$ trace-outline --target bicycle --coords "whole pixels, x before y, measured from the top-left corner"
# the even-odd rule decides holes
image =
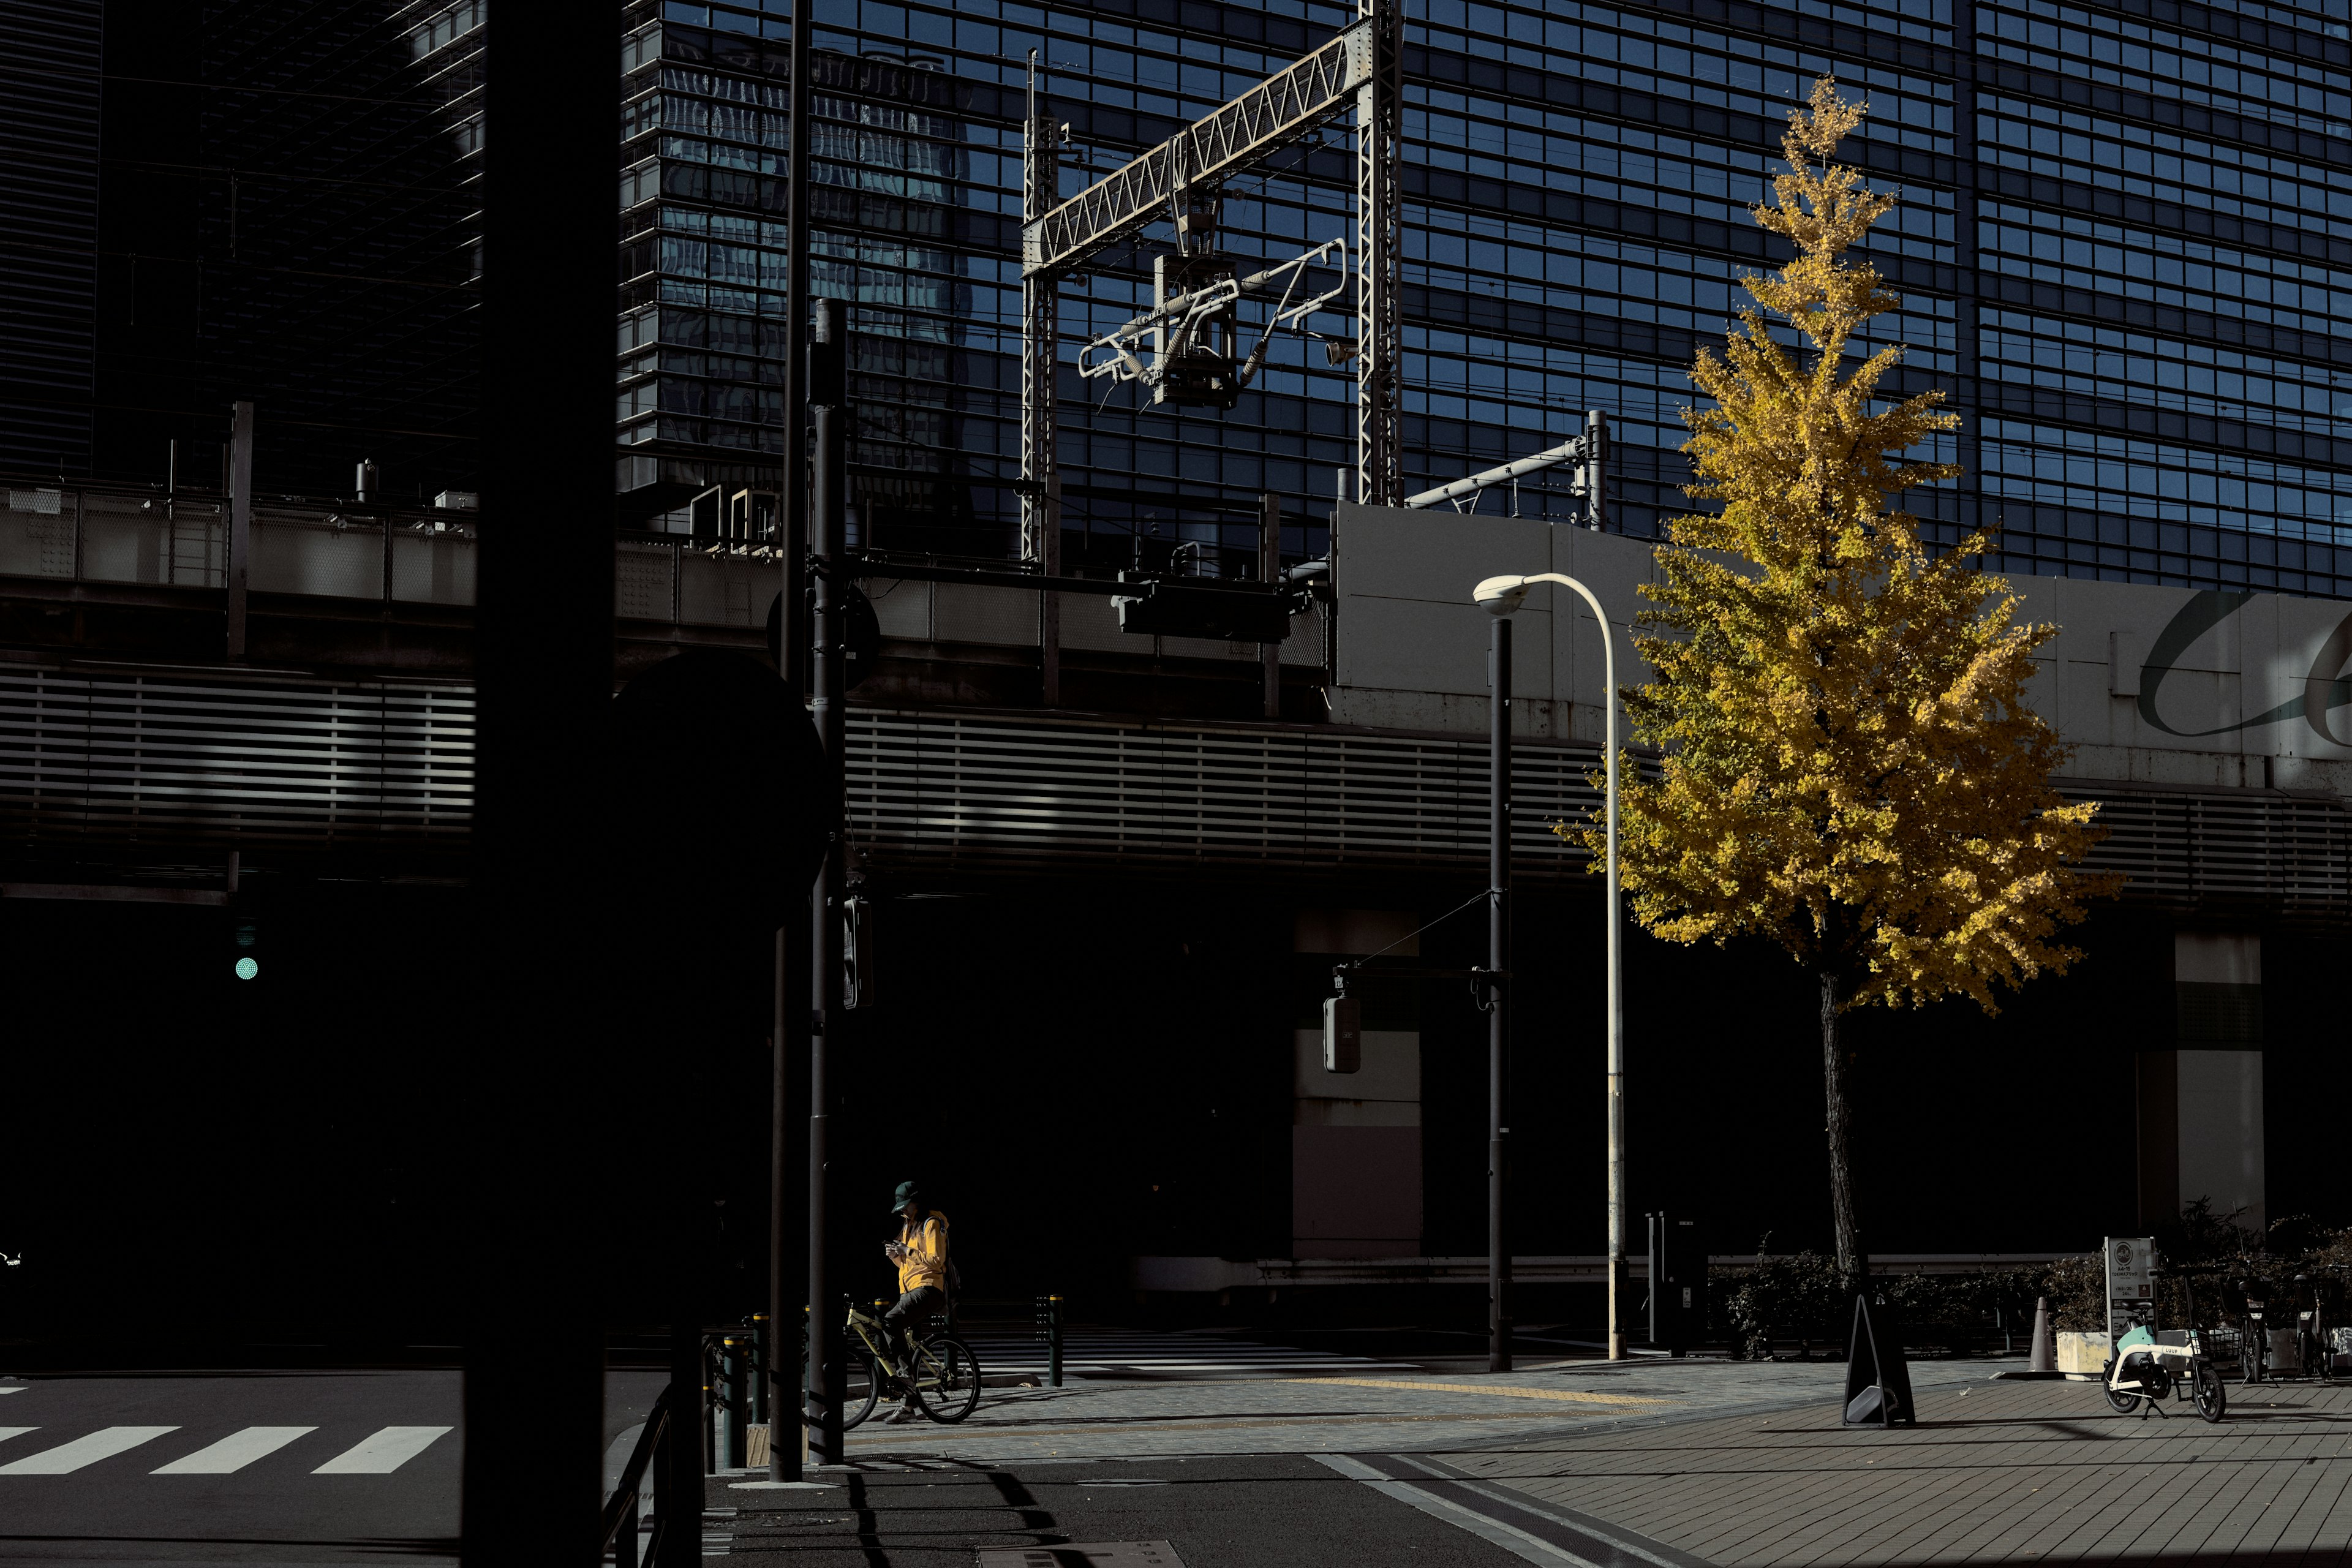
[[[2189,1396],[2200,1416],[2210,1425],[2221,1422],[2226,1411],[2226,1390],[2221,1375],[2206,1353],[2204,1327],[2198,1323],[2192,1286],[2189,1289],[2191,1326],[2182,1345],[2160,1344],[2146,1326],[2137,1324],[2116,1342],[2116,1353],[2105,1369],[2103,1388],[2109,1405],[2119,1414],[2130,1415],[2147,1399],[2150,1411],[2162,1415],[2160,1401],[2167,1397]]]
[[[2240,1279],[2238,1289],[2243,1300],[2242,1355],[2242,1385],[2252,1386],[2272,1382],[2270,1361],[2271,1350],[2267,1322],[2267,1286],[2250,1277]]]
[[[2309,1288],[2310,1306],[2296,1312],[2296,1342],[2300,1369],[2306,1379],[2333,1382],[2335,1352],[2328,1319],[2326,1273],[2336,1271],[2326,1268],[2321,1274],[2294,1276],[2294,1285]]]
[[[861,1311],[853,1301],[846,1304],[845,1333],[848,1337],[843,1410],[844,1430],[858,1426],[873,1414],[886,1387],[908,1394],[926,1416],[936,1423],[955,1424],[968,1417],[980,1401],[983,1375],[970,1347],[946,1332],[919,1336],[911,1323],[908,1326],[908,1364],[903,1368],[891,1358],[887,1329],[879,1314]]]

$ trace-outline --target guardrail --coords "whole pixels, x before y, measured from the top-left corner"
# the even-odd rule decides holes
[[[659,1563],[669,1523],[677,1515],[671,1506],[668,1466],[665,1463],[669,1445],[680,1439],[680,1424],[675,1419],[677,1385],[672,1383],[656,1400],[603,1512],[599,1553],[611,1552],[617,1568],[640,1568],[640,1564]],[[654,1501],[651,1531],[641,1540],[640,1496],[649,1466],[653,1480]]]

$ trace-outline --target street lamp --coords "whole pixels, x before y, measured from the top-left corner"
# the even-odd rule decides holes
[[[1608,619],[1593,592],[1564,574],[1488,577],[1474,589],[1474,600],[1493,616],[1490,862],[1497,916],[1490,923],[1491,963],[1497,972],[1507,967],[1507,928],[1509,621],[1537,583],[1557,584],[1576,592],[1591,610],[1601,632],[1604,651],[1606,917],[1606,1013],[1608,1155],[1609,1357],[1626,1359],[1625,1315],[1631,1278],[1626,1252],[1623,1117],[1623,1068],[1619,868],[1619,798],[1614,642]],[[1501,1068],[1501,1016],[1498,999],[1490,1031],[1490,1283],[1498,1305],[1509,1271],[1500,1231]]]

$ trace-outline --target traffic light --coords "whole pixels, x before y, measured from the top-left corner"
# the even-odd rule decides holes
[[[1323,1070],[1329,1073],[1354,1073],[1360,1070],[1361,1005],[1356,998],[1342,995],[1323,999]]]
[[[232,973],[236,980],[252,981],[260,975],[259,933],[257,924],[248,917],[237,917],[233,923],[233,953]]]

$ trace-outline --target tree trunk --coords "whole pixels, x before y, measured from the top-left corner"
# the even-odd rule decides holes
[[[1820,1022],[1822,1045],[1835,1263],[1848,1290],[1860,1289],[1867,1268],[1855,1215],[1851,1144],[1851,1119],[1846,1079],[1846,1065],[1839,1037],[1839,985],[1833,971],[1820,971]]]

